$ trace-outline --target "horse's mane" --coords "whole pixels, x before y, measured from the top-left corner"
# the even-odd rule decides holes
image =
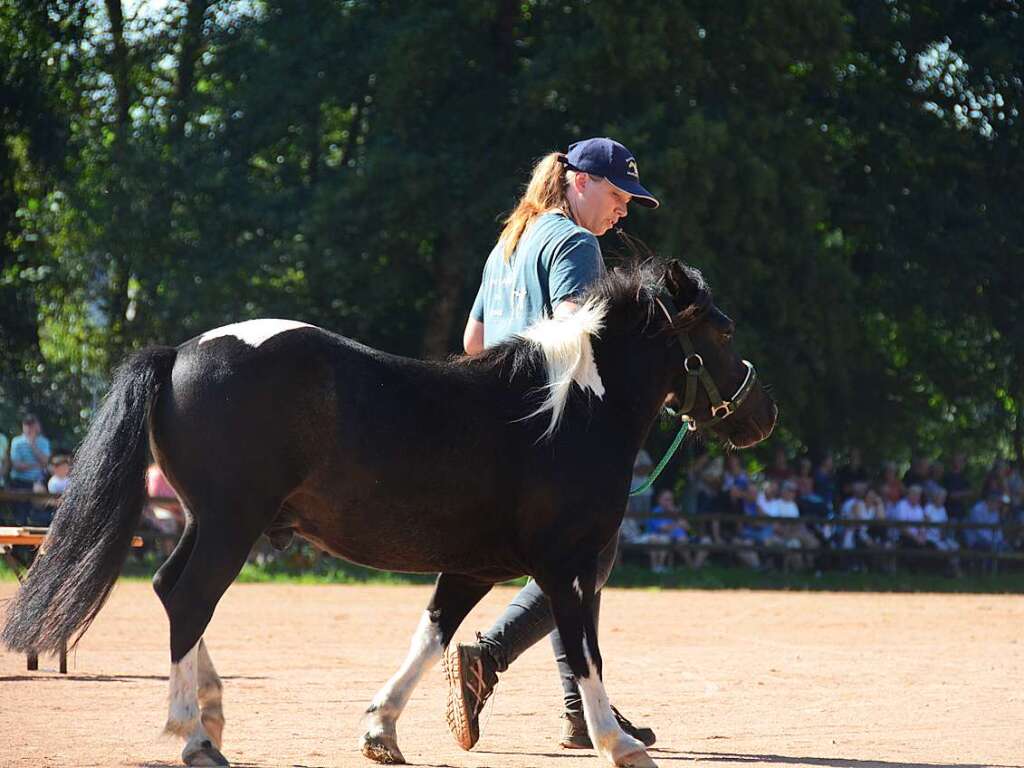
[[[628,258],[605,273],[579,299],[580,309],[566,317],[541,319],[522,332],[474,357],[459,357],[453,363],[497,371],[510,380],[518,375],[544,376],[544,401],[525,419],[551,412],[550,422],[542,437],[547,439],[557,430],[574,383],[583,391],[602,397],[605,389],[594,361],[591,339],[605,332],[613,334],[642,323],[645,328],[662,315],[654,299],[666,293],[665,281],[666,263],[653,258]],[[711,303],[710,293],[699,270],[684,265],[683,269],[696,288],[696,299],[658,330],[664,332],[690,326]]]

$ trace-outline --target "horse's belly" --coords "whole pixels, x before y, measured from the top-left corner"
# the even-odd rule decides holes
[[[524,571],[508,545],[508,537],[495,537],[477,529],[471,522],[458,522],[440,517],[433,511],[405,508],[369,508],[363,504],[336,506],[317,503],[316,509],[299,510],[293,527],[297,533],[331,554],[358,564],[382,570],[424,573],[448,572],[477,573],[485,571],[499,573],[506,579],[522,575]],[[504,542],[504,551],[494,550],[497,542]]]

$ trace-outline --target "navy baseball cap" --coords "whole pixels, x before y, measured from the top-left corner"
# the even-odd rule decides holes
[[[616,187],[634,197],[639,204],[652,208],[658,208],[659,201],[645,188],[640,184],[637,162],[631,152],[620,143],[609,138],[592,138],[571,144],[564,163],[568,169],[605,178]]]

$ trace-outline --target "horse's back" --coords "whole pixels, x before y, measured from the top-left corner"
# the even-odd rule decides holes
[[[336,407],[333,383],[334,370],[350,346],[353,365],[360,365],[355,343],[319,328],[293,321],[255,320],[211,330],[180,345],[169,385],[159,396],[153,412],[153,440],[162,465],[174,475],[208,485],[212,468],[219,477],[259,478],[262,485],[283,489],[300,481],[304,469],[314,457],[326,426],[334,421]]]

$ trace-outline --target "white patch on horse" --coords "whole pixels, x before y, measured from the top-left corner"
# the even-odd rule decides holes
[[[198,646],[197,667],[197,697],[200,709],[200,722],[209,734],[214,745],[219,750],[222,746],[222,738],[225,721],[222,703],[223,685],[214,667],[204,640],[202,638]]]
[[[579,599],[582,603],[583,597],[583,592],[578,575],[573,581],[572,585]]]
[[[412,693],[425,671],[432,667],[442,656],[443,650],[441,629],[438,623],[431,620],[429,611],[424,611],[413,637],[406,657],[400,668],[375,695],[363,720],[363,742],[382,742],[397,752],[397,737],[395,724],[405,707]]]
[[[520,336],[536,343],[540,346],[545,358],[548,382],[546,386],[547,394],[544,401],[528,418],[550,411],[551,421],[543,436],[550,437],[558,426],[574,381],[582,390],[592,392],[599,398],[603,397],[605,390],[594,359],[591,337],[597,336],[602,328],[607,309],[607,302],[599,299],[591,299],[569,316],[543,319],[526,329]]]
[[[165,731],[186,738],[198,727],[200,712],[198,698],[197,665],[197,644],[176,663],[172,663],[169,678],[169,712]]]
[[[305,327],[311,328],[316,327],[300,321],[276,319],[256,319],[232,324],[207,331],[199,339],[199,345],[203,344],[218,338],[229,336],[234,337],[255,349],[274,336],[287,331]]]
[[[583,642],[583,651],[588,667],[588,676],[576,679],[584,706],[584,713],[591,739],[602,756],[614,765],[653,766],[653,762],[646,754],[644,744],[623,732],[617,723],[602,681],[591,658],[584,637]],[[627,756],[632,756],[629,761],[622,760]]]

